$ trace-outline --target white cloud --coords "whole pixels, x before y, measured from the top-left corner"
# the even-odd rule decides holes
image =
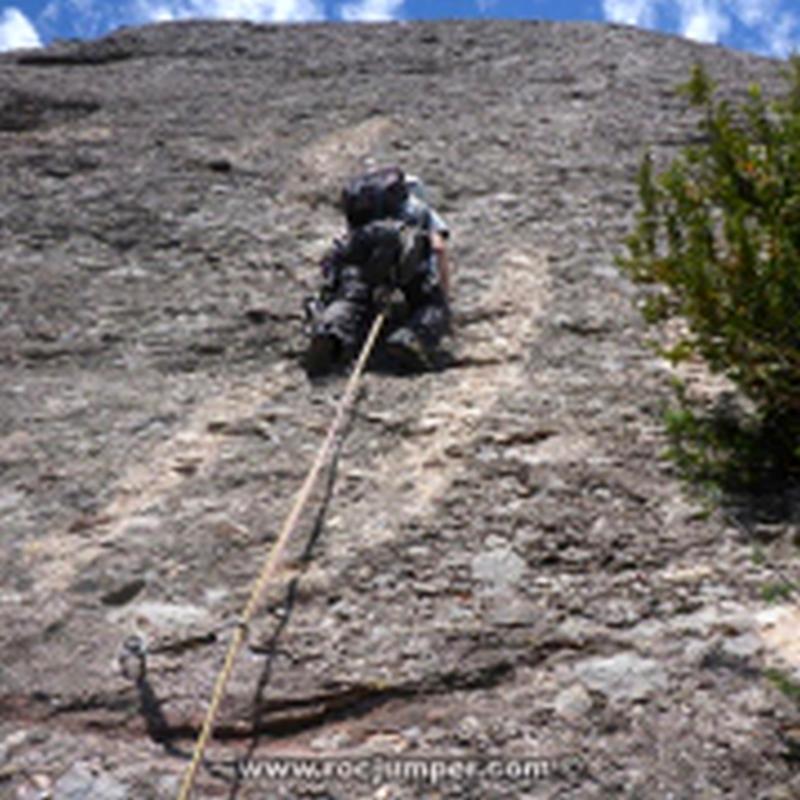
[[[749,26],[757,26],[761,25],[775,17],[778,10],[779,4],[778,0],[732,0],[731,4],[734,12],[744,25]]]
[[[648,0],[603,0],[603,11],[606,19],[612,22],[643,27],[654,27],[656,23],[656,5]]]
[[[719,6],[715,0],[680,0],[681,33],[687,38],[702,42],[711,43],[719,42],[722,37],[731,30],[731,19],[728,13]]]
[[[299,22],[325,19],[322,0],[157,0],[140,0],[137,4],[137,16],[141,21],[154,22],[193,18],[218,19],[241,19],[257,22]]]
[[[104,3],[100,0],[50,0],[37,19],[37,23],[46,36],[71,37],[85,38],[99,36],[110,28],[127,22],[126,13],[129,9],[126,5],[118,6]]]
[[[341,17],[344,21],[365,21],[372,22],[393,20],[397,18],[404,4],[404,0],[359,0],[359,2],[344,3],[339,9]]]
[[[4,10],[0,18],[0,51],[5,51],[23,48],[40,47],[42,43],[36,30],[27,17],[18,8],[12,7]]]
[[[290,22],[317,20],[324,18],[324,12],[316,0],[203,0],[193,4],[208,10],[211,17],[229,19],[245,19],[253,21]]]
[[[800,19],[790,13],[784,13],[771,23],[765,33],[769,53],[774,56],[785,58],[795,52],[800,52]]]
[[[149,22],[166,22],[173,21],[177,18],[174,9],[160,3],[142,7],[143,14],[141,15]]]
[[[677,14],[680,21],[680,33],[688,38],[706,42],[715,42],[730,29],[730,18],[719,5],[717,0],[650,0],[603,0],[603,11],[606,19],[613,22],[650,28],[654,28],[668,16]],[[752,6],[756,0],[733,0],[743,5]]]
[[[602,0],[603,15],[608,21],[652,28],[672,29],[688,38],[707,43],[730,42],[743,27],[748,31],[751,43],[760,42],[762,51],[773,56],[783,57],[800,48],[800,17],[787,10],[789,0]]]

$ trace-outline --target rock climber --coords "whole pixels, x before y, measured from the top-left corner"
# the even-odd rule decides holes
[[[307,301],[306,309],[311,327],[311,340],[306,356],[306,367],[310,375],[319,375],[346,364],[356,355],[376,314],[383,309],[387,315],[387,326],[382,348],[392,365],[403,371],[419,371],[434,366],[437,347],[450,326],[449,296],[451,287],[451,275],[447,247],[450,234],[448,226],[429,203],[425,187],[420,179],[394,166],[371,170],[351,180],[342,192],[341,206],[347,221],[347,234],[336,241],[322,261],[323,283],[318,297]]]

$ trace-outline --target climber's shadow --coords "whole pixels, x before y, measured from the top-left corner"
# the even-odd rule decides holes
[[[252,759],[259,744],[263,738],[269,735],[267,731],[265,693],[271,682],[273,676],[275,665],[280,656],[288,656],[281,648],[281,639],[291,619],[296,604],[298,589],[305,569],[312,560],[315,548],[323,531],[334,489],[338,472],[338,464],[342,446],[349,432],[351,422],[348,422],[334,449],[327,475],[324,493],[310,533],[299,559],[301,570],[288,584],[281,604],[277,611],[278,621],[274,630],[268,640],[259,646],[257,652],[263,655],[264,661],[255,689],[252,703],[253,713],[251,720],[251,739],[246,753],[240,761],[246,761]],[[242,784],[241,772],[234,768],[234,778],[228,800],[234,800],[238,797]]]
[[[145,670],[136,681],[136,688],[139,704],[139,711],[144,721],[147,734],[152,741],[162,746],[169,755],[187,759],[191,757],[191,752],[181,749],[173,741],[184,733],[171,726],[162,709],[162,702],[156,694]]]

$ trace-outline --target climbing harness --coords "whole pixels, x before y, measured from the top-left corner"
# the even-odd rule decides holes
[[[188,800],[207,746],[220,705],[238,653],[245,641],[250,623],[268,584],[273,576],[288,542],[295,529],[318,478],[334,446],[356,396],[357,387],[386,317],[385,311],[381,311],[376,317],[350,376],[333,421],[277,538],[269,552],[261,571],[253,585],[250,595],[233,633],[222,668],[216,680],[207,712],[194,748],[192,759],[185,773],[176,800]]]

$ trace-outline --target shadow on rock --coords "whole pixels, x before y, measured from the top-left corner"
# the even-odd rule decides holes
[[[153,742],[163,746],[168,754],[188,759],[191,754],[175,746],[174,740],[191,734],[184,726],[171,726],[162,709],[163,703],[159,698],[149,679],[147,660],[147,649],[144,641],[139,635],[132,635],[124,641],[119,657],[119,665],[123,675],[133,682],[138,697],[139,711],[144,721],[147,735]]]
[[[140,712],[145,722],[147,734],[153,742],[161,745],[169,755],[187,759],[191,758],[191,753],[175,745],[173,740],[186,733],[181,728],[173,728],[162,711],[162,702],[157,696],[145,672],[136,683]]]
[[[800,451],[797,446],[800,429],[800,419],[795,416],[747,414],[724,396],[706,413],[695,411],[685,401],[667,411],[665,419],[670,445],[668,453],[685,479],[704,490],[714,499],[720,502],[742,527],[749,528],[763,524],[796,523],[800,490]]]
[[[297,598],[297,593],[302,576],[302,571],[287,584],[278,623],[271,637],[260,649],[264,655],[264,662],[255,690],[252,704],[253,714],[251,721],[252,739],[242,762],[252,759],[264,733],[265,725],[265,694],[272,680],[276,659],[283,654],[280,645],[283,634],[290,622]],[[342,445],[349,433],[352,417],[337,442],[328,471],[324,494],[308,539],[300,558],[300,563],[303,569],[312,561],[315,547],[324,529],[327,514],[334,491]],[[242,787],[242,777],[239,770],[235,769],[233,783],[228,800],[236,800]]]

